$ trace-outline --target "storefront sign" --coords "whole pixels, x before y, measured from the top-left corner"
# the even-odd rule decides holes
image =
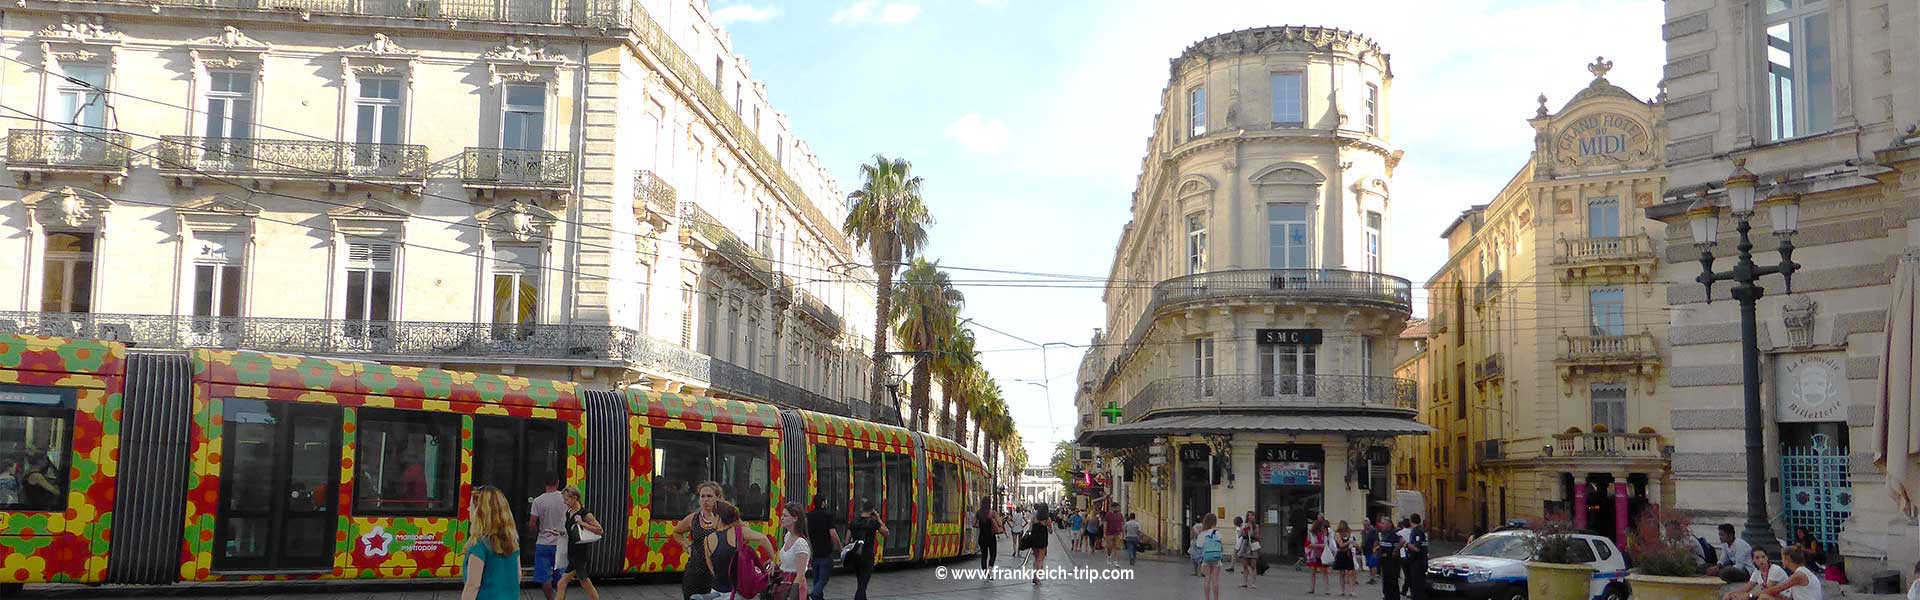
[[[1258,484],[1272,486],[1320,486],[1323,481],[1324,448],[1316,445],[1285,444],[1281,445],[1261,445],[1257,447]]]
[[[1258,461],[1263,462],[1323,462],[1325,454],[1322,446],[1312,445],[1261,445],[1257,447]]]
[[[1188,461],[1203,462],[1209,459],[1210,453],[1207,447],[1203,445],[1187,445],[1180,448],[1180,457],[1182,461]]]
[[[1778,422],[1838,422],[1847,420],[1850,404],[1843,351],[1823,353],[1788,355],[1777,361],[1776,393],[1778,410],[1776,416]]]
[[[1637,120],[1624,114],[1592,114],[1577,120],[1560,133],[1555,147],[1559,163],[1582,165],[1600,162],[1623,163],[1646,156],[1650,149],[1647,127]]]
[[[1305,345],[1319,345],[1322,341],[1322,330],[1318,329],[1257,329],[1257,339],[1260,344]]]

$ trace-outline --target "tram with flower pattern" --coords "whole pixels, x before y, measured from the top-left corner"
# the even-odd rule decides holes
[[[880,540],[882,562],[911,562],[963,556],[978,551],[964,504],[987,493],[987,475],[978,457],[951,441],[896,427],[759,403],[638,389],[590,390],[574,383],[336,359],[227,350],[147,351],[108,341],[0,334],[0,592],[34,582],[160,584],[241,580],[458,578],[467,537],[465,508],[472,488],[486,484],[504,489],[520,516],[549,479],[580,487],[620,552],[595,552],[591,569],[606,575],[678,572],[689,558],[670,537],[674,522],[696,508],[694,484],[717,480],[756,531],[777,529],[777,507],[790,500],[807,506],[816,494],[843,517],[863,500],[873,500],[893,534]]]

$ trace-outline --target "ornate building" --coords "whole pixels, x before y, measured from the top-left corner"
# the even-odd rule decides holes
[[[1390,445],[1394,436],[1429,431],[1415,420],[1414,383],[1391,376],[1396,336],[1404,329],[1411,303],[1409,281],[1384,274],[1393,169],[1402,155],[1390,144],[1391,62],[1379,46],[1361,34],[1325,28],[1287,26],[1238,31],[1202,40],[1175,58],[1130,209],[1133,219],[1120,234],[1105,296],[1107,324],[1081,365],[1079,441],[1121,459],[1106,461],[1116,493],[1158,539],[1175,544],[1201,512],[1229,518],[1253,512],[1262,523],[1269,553],[1294,553],[1311,518],[1359,520],[1391,497]]]
[[[1658,103],[1644,101],[1605,79],[1613,63],[1600,58],[1588,67],[1595,79],[1554,112],[1543,94],[1534,119],[1535,150],[1512,180],[1487,203],[1469,208],[1441,233],[1449,247],[1449,260],[1428,282],[1432,410],[1423,417],[1439,431],[1414,453],[1432,484],[1428,500],[1438,529],[1461,537],[1495,528],[1510,519],[1562,514],[1578,526],[1622,541],[1632,519],[1669,492],[1666,449],[1672,440],[1662,380],[1667,313],[1654,274],[1662,240],[1648,234],[1661,228],[1642,213],[1665,190]]]
[[[863,396],[874,295],[860,253],[839,231],[845,196],[797,137],[701,2],[507,0],[496,3],[339,3],[305,0],[121,2],[26,2],[9,8],[0,37],[0,103],[12,118],[5,167],[14,177],[0,198],[0,277],[19,291],[0,297],[0,330],[115,338],[143,347],[234,347],[496,371],[598,384],[683,388],[860,416],[894,413]]]

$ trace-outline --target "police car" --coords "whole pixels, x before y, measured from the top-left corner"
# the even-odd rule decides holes
[[[1522,529],[1491,532],[1476,539],[1454,555],[1433,559],[1429,564],[1427,579],[1432,595],[1445,598],[1463,598],[1473,600],[1527,600],[1527,562],[1531,557],[1528,538],[1536,534]],[[1572,534],[1574,539],[1583,543],[1574,549],[1584,563],[1597,569],[1591,583],[1589,595],[1596,600],[1626,600],[1629,596],[1627,565],[1622,554],[1610,539],[1594,535]]]

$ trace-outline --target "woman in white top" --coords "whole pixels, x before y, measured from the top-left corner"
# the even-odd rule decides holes
[[[1824,600],[1824,590],[1822,580],[1806,566],[1808,558],[1806,550],[1797,547],[1787,549],[1783,557],[1786,569],[1789,574],[1785,581],[1767,586],[1762,597],[1766,600]]]
[[[1735,587],[1723,596],[1723,600],[1749,600],[1756,597],[1770,586],[1786,581],[1789,577],[1787,572],[1778,565],[1772,564],[1767,553],[1763,550],[1757,549],[1750,554],[1755,568],[1751,571],[1749,582]]]
[[[787,540],[777,555],[778,575],[769,596],[775,600],[798,600],[805,597],[805,591],[810,589],[807,570],[811,563],[809,542],[807,538],[808,528],[805,511],[797,502],[787,502],[780,512],[780,521]]]

